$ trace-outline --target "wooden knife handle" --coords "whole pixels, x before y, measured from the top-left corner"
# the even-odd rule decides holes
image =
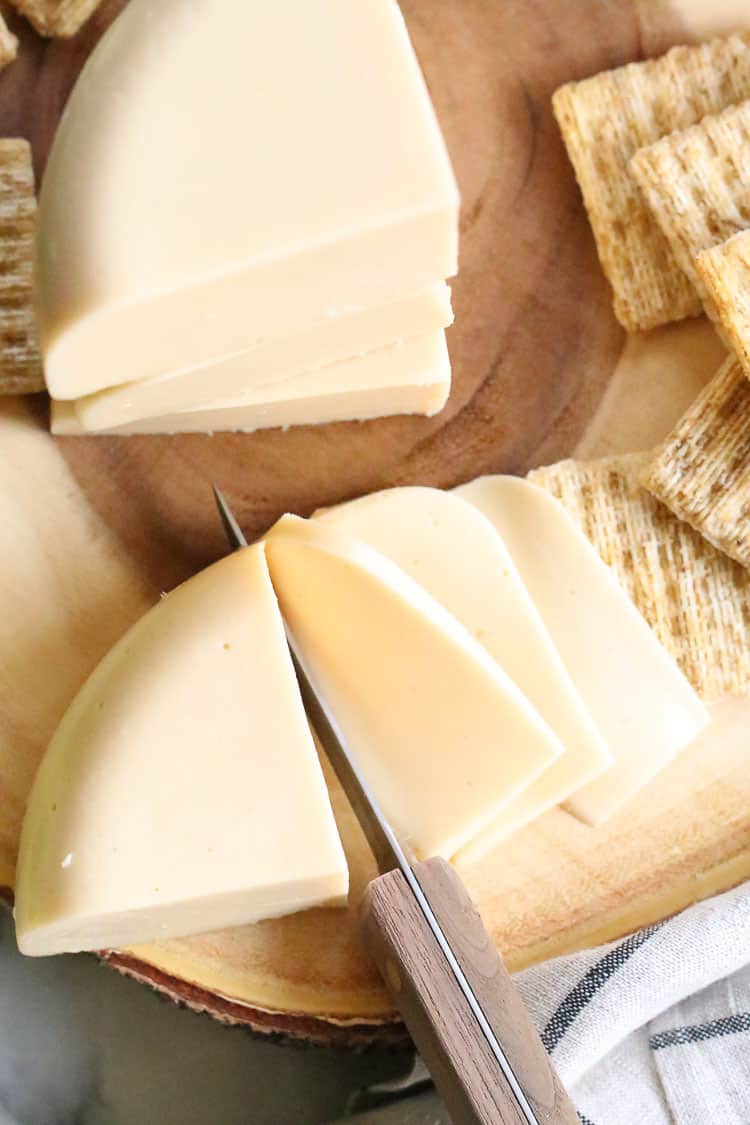
[[[455,1125],[527,1125],[518,1103],[401,871],[392,871],[370,883],[363,902],[363,931],[366,943],[451,1116]],[[414,872],[489,1023],[510,1062],[521,1088],[540,1122],[550,1125],[575,1125],[579,1120],[518,994],[459,876],[445,860],[435,859],[415,865]]]

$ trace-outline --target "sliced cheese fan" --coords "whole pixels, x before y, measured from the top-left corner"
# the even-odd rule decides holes
[[[321,521],[307,521],[287,515],[272,530],[265,541],[269,567],[283,613],[346,740],[390,823],[419,859],[437,855],[449,858],[482,830],[564,751],[561,742],[486,650],[451,614],[386,556]]]
[[[597,825],[616,812],[698,735],[708,722],[708,712],[689,683],[620,586],[615,577],[560,503],[538,486],[514,477],[485,477],[457,489],[457,495],[480,509],[497,528],[547,629],[580,694],[614,758],[614,766],[582,788],[566,803],[568,808],[587,822]]]
[[[16,886],[16,929],[21,952],[37,955],[115,947],[237,925],[346,899],[348,873],[317,755],[303,709],[262,547],[257,546],[225,559],[174,590],[133,627],[100,664],[69,709],[39,769],[23,826]]]
[[[447,609],[484,647],[521,690],[564,745],[565,753],[543,772],[458,854],[457,861],[463,864],[477,859],[506,837],[567,797],[610,765],[613,759],[586,709],[496,529],[482,513],[456,496],[435,489],[413,487],[394,489],[370,495],[317,515],[315,519],[362,541],[388,557]]]

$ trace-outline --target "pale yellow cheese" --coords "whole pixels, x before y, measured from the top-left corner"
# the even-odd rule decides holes
[[[76,400],[76,414],[86,430],[110,429],[141,419],[193,409],[198,405],[227,400],[340,362],[352,360],[411,338],[436,332],[449,326],[453,318],[448,285],[440,284],[401,301],[328,320],[307,331],[261,344],[250,350],[185,372],[173,373],[115,387]],[[351,373],[354,386],[361,378],[355,368]]]
[[[616,762],[600,777],[588,783],[566,803],[569,809],[594,825],[614,814],[701,732],[708,722],[708,712],[690,685],[622,589],[615,577],[562,506],[544,490],[517,478],[499,476],[482,478],[456,490],[456,494],[482,511],[499,531],[562,659]]]
[[[268,534],[266,545],[269,567],[282,612],[351,748],[400,839],[420,858],[435,855],[451,856],[480,831],[562,752],[562,745],[519,690],[476,639],[430,595],[384,555],[320,522],[285,516]]]
[[[64,717],[38,772],[23,825],[16,885],[16,927],[20,949],[31,956],[121,946],[242,924],[346,898],[347,869],[313,742],[301,702],[262,546],[255,546],[223,560],[169,594],[128,632],[93,673]]]
[[[526,696],[560,740],[566,752],[502,810],[497,819],[462,849],[457,862],[470,863],[492,848],[495,844],[567,797],[610,765],[613,760],[566,670],[500,536],[486,517],[455,495],[431,488],[407,487],[376,493],[316,515],[317,520],[365,543],[388,557],[448,610],[480,642]]]
[[[39,317],[48,385],[53,396],[69,400],[112,385],[197,366],[340,315],[392,301],[452,276],[457,268],[459,194],[429,95],[396,0],[158,0],[131,0],[90,57],[70,98],[54,143],[41,191],[37,264]]]
[[[248,392],[231,401],[216,403],[205,408],[136,421],[96,433],[132,434],[237,431],[251,432],[257,429],[350,420],[362,420],[392,414],[435,414],[444,407],[450,390],[451,368],[444,332],[418,337],[376,352]],[[74,404],[53,400],[51,411],[52,432],[60,435],[85,433]]]

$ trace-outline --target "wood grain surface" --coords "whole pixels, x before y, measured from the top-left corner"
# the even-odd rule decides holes
[[[491,470],[521,471],[579,450],[587,456],[648,446],[661,438],[698,387],[713,374],[722,350],[708,325],[699,321],[626,341],[614,318],[579,195],[548,105],[557,84],[750,20],[735,0],[651,0],[404,0],[403,6],[454,160],[463,195],[461,272],[455,288],[456,325],[449,334],[456,383],[447,411],[433,420],[406,418],[242,436],[52,440],[46,432],[45,398],[0,405],[0,515],[13,534],[0,559],[5,593],[0,627],[0,885],[11,887],[20,817],[36,764],[68,700],[117,635],[165,590],[225,552],[211,497],[212,480],[223,488],[249,536],[261,532],[285,509],[302,513],[392,483],[453,484]],[[750,876],[750,791],[744,738],[750,707],[727,703],[710,737],[681,757],[635,805],[596,833],[556,809],[465,874],[492,939],[510,968],[613,937]],[[111,963],[198,1009],[271,1033],[353,1042],[398,1037],[390,1002],[358,939],[356,907],[375,866],[342,795],[329,779],[352,870],[352,901],[348,912],[326,910],[113,955]],[[108,0],[73,42],[42,42],[10,13],[9,21],[22,40],[21,57],[0,76],[0,135],[30,137],[39,175],[65,98],[86,56],[124,0]]]
[[[453,1120],[470,1125],[522,1125],[526,1118],[510,1085],[481,1030],[402,872],[392,871],[369,884],[363,903],[363,930],[366,946],[374,959]],[[470,987],[539,1122],[573,1125],[579,1120],[512,981],[459,876],[443,859],[432,859],[414,866],[414,873]]]

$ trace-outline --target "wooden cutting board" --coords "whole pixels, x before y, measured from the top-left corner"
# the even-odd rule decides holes
[[[456,325],[449,334],[456,382],[447,411],[433,420],[405,418],[244,436],[58,440],[47,436],[44,398],[0,404],[0,524],[14,531],[0,558],[4,597],[0,637],[0,884],[11,888],[22,807],[39,757],[67,702],[100,656],[157,595],[225,552],[210,493],[212,480],[221,485],[251,537],[287,510],[303,513],[370,490],[405,482],[449,486],[493,470],[518,472],[578,451],[587,456],[647,447],[661,437],[717,366],[723,352],[710,327],[700,320],[627,341],[615,320],[579,196],[550,111],[550,94],[561,83],[712,33],[750,25],[743,0],[705,5],[699,0],[577,0],[403,0],[402,5],[454,159],[463,197],[461,273],[455,288]],[[684,754],[640,800],[601,830],[590,830],[559,810],[545,816],[466,874],[470,889],[511,968],[617,936],[750,876],[750,779],[742,733],[750,717],[750,703],[737,701],[723,706],[711,738]],[[326,910],[111,956],[112,963],[198,1009],[263,1031],[354,1043],[401,1036],[383,991],[358,942],[355,905],[374,865],[340,790],[330,783],[352,870],[352,904],[348,913]],[[73,43],[43,43],[11,16],[23,43],[19,60],[0,76],[0,135],[29,137],[39,175],[67,93],[89,51],[124,1],[109,0]]]

